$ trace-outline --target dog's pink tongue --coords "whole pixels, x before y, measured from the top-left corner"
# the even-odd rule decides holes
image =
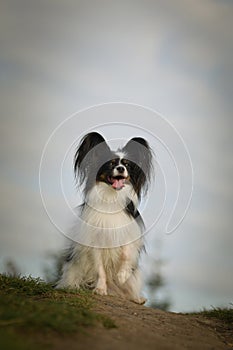
[[[112,183],[112,187],[115,189],[120,189],[124,187],[125,179],[114,179]]]

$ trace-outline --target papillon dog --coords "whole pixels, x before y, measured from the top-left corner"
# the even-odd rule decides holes
[[[146,194],[153,170],[152,159],[152,151],[146,140],[140,137],[131,138],[122,149],[115,152],[111,150],[103,137],[98,132],[92,132],[83,137],[76,151],[74,158],[74,171],[77,184],[83,188],[84,202],[79,209],[79,223],[74,226],[74,240],[69,248],[63,265],[61,277],[57,284],[57,288],[86,288],[93,289],[96,294],[103,295],[119,295],[142,305],[146,301],[141,295],[141,280],[139,266],[139,260],[140,254],[144,247],[143,235],[145,230],[144,222],[137,208],[139,204],[142,194]]]

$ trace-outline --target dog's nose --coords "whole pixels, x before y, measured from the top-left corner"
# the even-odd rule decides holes
[[[117,169],[119,173],[123,173],[125,170],[126,169],[122,166],[119,166],[115,169]]]

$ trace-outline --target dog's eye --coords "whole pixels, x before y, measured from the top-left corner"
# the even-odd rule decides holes
[[[129,162],[127,160],[123,159],[122,162],[123,165],[127,167],[129,166]]]

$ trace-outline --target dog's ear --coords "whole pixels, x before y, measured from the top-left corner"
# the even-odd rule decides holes
[[[102,135],[96,132],[91,132],[82,138],[74,156],[74,172],[77,179],[77,172],[79,171],[80,178],[79,179],[81,183],[84,181],[88,171],[91,170],[94,176],[95,165],[98,166],[97,162],[100,163],[104,161],[104,159],[108,158],[110,154],[110,149]]]
[[[126,146],[128,146],[132,144],[134,143],[132,142],[136,142],[144,146],[149,149],[150,148],[148,142],[143,138],[139,137],[135,137],[133,138],[128,142]]]
[[[152,151],[148,143],[144,138],[138,137],[134,137],[124,146],[123,151],[130,156],[132,161],[136,162],[138,166],[142,166],[144,165],[151,164],[152,158]]]
[[[153,153],[148,143],[144,138],[138,137],[134,137],[124,146],[123,151],[126,155],[127,159],[128,159],[134,163],[134,170],[131,176],[138,194],[140,194],[142,187],[146,192],[147,186],[150,181],[153,171],[152,155]]]

